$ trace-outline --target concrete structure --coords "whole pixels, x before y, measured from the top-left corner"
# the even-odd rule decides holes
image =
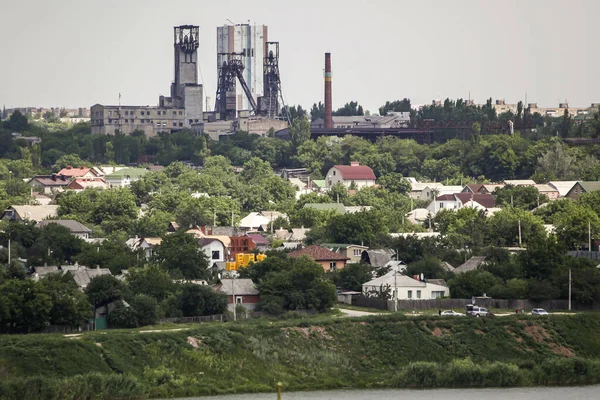
[[[154,248],[158,246],[162,243],[162,238],[140,238],[138,244],[133,246],[135,250],[142,249],[144,253],[145,258],[149,260],[153,255]]]
[[[228,60],[226,54],[237,53],[241,54],[244,67],[243,76],[255,101],[258,97],[263,95],[263,61],[266,56],[266,52],[268,37],[268,29],[266,25],[235,24],[237,25],[225,25],[221,27],[217,27],[217,68]],[[250,109],[249,102],[240,85],[236,85],[236,98],[237,110],[246,110]]]
[[[408,196],[414,199],[423,200],[430,200],[436,197],[439,192],[445,185],[439,182],[412,182],[411,185],[411,190],[408,194]]]
[[[136,131],[143,131],[146,136],[154,136],[161,132],[173,132],[188,128],[200,129],[203,122],[203,87],[198,82],[198,68],[197,51],[199,44],[199,26],[183,25],[174,28],[174,80],[171,85],[170,96],[160,96],[158,106],[109,106],[97,104],[91,107],[91,118],[92,134],[114,134],[116,130],[128,135]]]
[[[324,91],[325,96],[324,101],[324,128],[330,129],[333,128],[332,109],[332,81],[331,58],[331,53],[325,53]]]
[[[450,292],[448,287],[411,278],[397,271],[393,270],[387,274],[367,282],[362,285],[363,294],[367,297],[378,297],[379,294],[389,292],[390,299],[405,300],[419,300],[434,299],[444,297],[449,297]]]
[[[359,162],[351,162],[351,166],[343,165],[336,165],[329,170],[326,176],[326,182],[327,188],[330,188],[337,183],[341,183],[346,187],[354,186],[358,189],[369,186],[374,186],[376,178],[373,171],[370,167],[360,165]]]
[[[343,269],[348,261],[348,257],[334,252],[324,247],[313,245],[299,250],[293,251],[288,254],[288,257],[298,258],[296,257],[306,256],[321,265],[325,271],[334,271],[338,269]]]
[[[597,103],[593,103],[588,107],[570,107],[568,103],[564,102],[557,105],[557,107],[539,107],[537,103],[533,103],[523,104],[523,113],[527,108],[531,115],[538,113],[543,116],[560,117],[564,115],[566,109],[571,117],[582,115],[590,114],[594,112],[594,109],[597,109]],[[497,99],[492,105],[498,115],[509,111],[516,115],[518,108],[518,103],[508,103],[503,99]],[[480,104],[480,106],[484,106],[486,104]]]

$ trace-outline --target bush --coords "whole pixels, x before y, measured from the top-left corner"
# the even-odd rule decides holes
[[[138,326],[138,322],[136,312],[134,308],[130,305],[122,301],[118,301],[116,304],[114,309],[109,313],[108,318],[108,322],[111,328],[134,328]]]

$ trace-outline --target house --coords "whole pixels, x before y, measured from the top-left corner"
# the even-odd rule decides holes
[[[565,197],[577,182],[578,181],[549,181],[548,185],[556,189],[559,193],[559,197]]]
[[[487,192],[491,194],[492,194],[498,189],[503,188],[507,185],[503,184],[484,184],[484,187]]]
[[[52,198],[38,192],[32,192],[32,196],[34,200],[37,205],[48,205],[52,202]]]
[[[91,168],[94,173],[97,177],[103,177],[107,175],[111,174],[120,170],[126,169],[128,167],[120,166],[96,166]]]
[[[388,292],[389,299],[408,300],[419,300],[434,299],[450,296],[450,292],[448,287],[426,281],[417,280],[404,275],[400,272],[392,270],[386,274],[363,284],[362,289],[363,294],[367,297],[372,297],[379,296],[381,292]]]
[[[257,247],[255,242],[248,236],[229,236],[230,241],[229,252],[229,258],[234,260],[238,253],[248,253]]]
[[[330,169],[326,175],[326,187],[330,188],[337,183],[341,183],[347,188],[354,186],[358,189],[369,186],[374,186],[376,178],[374,172],[370,167],[361,165],[357,162],[351,162],[350,165],[335,165]]]
[[[452,272],[457,273],[461,273],[474,270],[477,269],[485,262],[486,258],[485,256],[474,256],[461,265],[453,270]]]
[[[306,203],[303,208],[310,208],[319,211],[331,211],[335,212],[339,214],[345,214],[345,206],[341,203]]]
[[[547,196],[549,200],[554,200],[559,199],[560,195],[559,191],[555,188],[547,184],[536,184],[535,186],[538,190],[540,194],[545,195]]]
[[[321,246],[326,248],[347,258],[348,258],[347,263],[359,263],[361,260],[362,252],[369,249],[365,246],[352,244],[328,243],[321,244]]]
[[[411,190],[408,194],[411,198],[415,199],[424,200],[430,200],[435,197],[435,191],[439,191],[444,187],[443,183],[435,182],[426,182],[422,183],[418,182],[413,182],[415,183],[411,183]]]
[[[462,193],[448,194],[439,196],[428,205],[427,209],[432,216],[435,216],[439,211],[444,209],[457,210],[465,207],[469,207],[482,210],[486,210],[488,208],[493,208],[495,205],[495,198],[490,194],[479,194],[460,192]]]
[[[260,234],[248,234],[245,236],[247,236],[252,239],[252,240],[255,244],[257,249],[262,252],[264,252],[270,249],[270,242]]]
[[[205,238],[207,237],[199,239],[199,245],[202,250],[205,254],[209,261],[209,265],[212,267],[216,263],[220,263],[228,261],[227,254],[227,248],[221,240],[214,238]]]
[[[57,217],[58,205],[14,205],[5,210],[2,215],[2,219],[7,219],[13,221],[19,221],[30,220],[38,222],[49,218],[53,218]]]
[[[133,182],[138,180],[148,172],[148,170],[144,168],[125,168],[112,173],[105,176],[104,178],[109,187],[127,187]]]
[[[254,282],[251,279],[237,278],[235,279],[221,279],[219,284],[216,285],[212,288],[216,291],[221,292],[226,294],[228,298],[228,307],[229,311],[233,312],[236,305],[241,305],[248,310],[254,310],[259,302],[260,300],[260,294]]]
[[[580,196],[585,193],[590,192],[596,191],[600,190],[600,182],[594,181],[579,181],[568,192],[565,197],[575,200],[579,199]]]
[[[348,261],[348,257],[342,255],[334,252],[324,247],[314,245],[305,248],[290,252],[287,256],[295,258],[303,256],[306,256],[313,260],[322,266],[325,271],[333,271],[339,269],[343,269]]]
[[[176,221],[170,221],[167,228],[167,232],[172,233],[177,232],[175,231],[179,230],[180,226]]]
[[[32,178],[28,183],[35,191],[46,194],[50,194],[53,192],[60,191],[64,190],[71,180],[70,177],[54,174],[50,175],[39,175]]]
[[[482,194],[489,193],[486,188],[484,184],[469,184],[465,185],[462,191],[462,192],[466,193],[470,193],[477,194],[475,193]]]
[[[81,290],[85,289],[93,278],[104,275],[111,275],[110,269],[106,268],[89,268],[82,266],[75,265],[73,266],[63,266],[61,267],[65,274],[70,275]]]
[[[94,178],[99,177],[93,169],[82,166],[78,168],[73,168],[72,166],[68,166],[57,173],[60,175],[72,178],[76,177],[79,178]]]
[[[50,224],[55,224],[68,228],[71,234],[82,239],[88,239],[92,231],[92,230],[75,220],[62,220],[45,220],[38,222],[37,226],[41,228]]]
[[[34,281],[38,281],[42,279],[51,274],[59,273],[60,271],[59,266],[50,266],[44,265],[46,266],[41,266],[33,267],[30,269],[31,273],[31,277]]]
[[[155,248],[162,243],[162,238],[158,238],[139,238],[139,244],[137,245],[137,249],[142,249],[144,253],[145,259],[151,259],[153,255]]]
[[[374,250],[370,249],[362,252],[361,257],[361,261],[362,263],[371,265],[374,268],[379,268],[384,267],[390,260],[391,262],[396,253],[392,250],[388,249],[384,249]]]
[[[428,220],[431,216],[429,210],[428,210],[424,208],[416,208],[418,209],[413,209],[413,210],[406,214],[407,219],[413,224],[419,224],[423,223]]]
[[[262,216],[259,212],[252,212],[249,214],[240,221],[239,226],[241,229],[249,231],[252,230],[258,230],[262,226],[268,225],[270,221],[267,217]]]
[[[93,178],[75,178],[64,188],[67,190],[72,190],[78,192],[89,188],[94,189],[104,189],[109,188],[109,185],[105,182],[104,178],[95,177]]]

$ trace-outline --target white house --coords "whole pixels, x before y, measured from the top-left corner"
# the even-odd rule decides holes
[[[152,258],[155,246],[160,246],[161,242],[162,244],[162,239],[160,238],[142,238],[139,242],[138,248],[142,249],[144,252],[145,258],[148,259]]]
[[[111,187],[126,187],[130,186],[131,182],[137,181],[144,175],[149,171],[143,168],[125,168],[109,174],[104,177],[106,183]]]
[[[262,215],[258,212],[252,212],[242,219],[239,224],[239,227],[245,230],[258,230],[261,226],[265,226],[270,223],[270,219]]]
[[[440,211],[445,209],[452,210],[457,210],[465,207],[469,207],[481,210],[485,210],[489,208],[493,208],[495,205],[494,197],[490,194],[468,193],[463,192],[461,193],[447,194],[436,197],[428,206],[427,209],[432,216],[434,216]]]
[[[330,188],[337,183],[342,183],[344,186],[349,187],[353,185],[358,189],[368,186],[374,186],[376,178],[373,171],[370,167],[361,165],[357,162],[351,162],[351,165],[335,165],[329,170],[326,176],[326,188]]]
[[[224,262],[228,260],[226,252],[226,248],[224,244],[221,240],[214,238],[203,238],[199,240],[199,244],[202,250],[205,254],[209,261],[209,265],[212,267],[215,263],[220,262]]]
[[[450,292],[448,287],[419,280],[413,279],[397,271],[392,270],[387,274],[372,280],[362,285],[362,292],[367,297],[372,297],[377,296],[377,293],[389,291],[389,295],[392,300],[395,296],[399,300],[419,300],[434,299],[444,297],[449,297]]]
[[[411,182],[411,190],[408,194],[411,198],[415,199],[424,200],[429,200],[435,197],[435,193],[439,193],[439,191],[444,187],[444,183],[434,182]]]

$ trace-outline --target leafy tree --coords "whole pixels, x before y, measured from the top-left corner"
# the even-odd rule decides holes
[[[129,304],[122,300],[118,300],[115,305],[114,309],[109,313],[108,318],[108,323],[111,328],[134,328],[138,326],[138,322],[136,310]]]
[[[135,319],[137,323],[137,326],[143,326],[152,325],[156,323],[158,319],[157,308],[158,304],[156,299],[150,296],[143,294],[138,294],[133,297],[131,301],[131,306],[135,312]]]
[[[106,239],[99,245],[88,244],[83,247],[81,253],[76,257],[78,262],[83,265],[94,266],[98,266],[110,269],[111,273],[118,274],[122,271],[134,267],[139,264],[139,254],[137,254],[125,244],[126,237],[122,235],[114,235]]]
[[[81,166],[86,166],[86,163],[82,160],[78,154],[65,154],[56,161],[52,167],[53,171],[57,172],[69,166],[76,168],[83,167]]]
[[[24,116],[19,110],[15,110],[11,115],[9,119],[2,124],[4,129],[11,130],[17,132],[23,132],[29,130],[29,124],[26,116]]]
[[[345,268],[333,272],[331,278],[337,287],[349,290],[361,292],[363,284],[373,279],[373,270],[371,266],[360,263],[350,263],[352,264],[347,264]]]
[[[319,103],[314,103],[310,111],[311,122],[313,122],[318,119],[324,119],[324,114],[325,108],[324,110],[324,105],[320,100]]]
[[[379,108],[379,115],[383,116],[387,115],[389,111],[400,112],[412,112],[411,102],[409,98],[405,98],[401,100],[396,100],[391,102],[387,100],[384,105]]]
[[[460,274],[456,274],[454,278],[450,279],[448,282],[452,298],[466,298],[470,299],[473,296],[480,296],[485,293],[487,294],[491,288],[502,283],[500,279],[496,277],[489,272],[482,270],[472,270]]]
[[[400,173],[392,172],[383,176],[379,177],[378,182],[381,187],[391,192],[405,194],[411,190],[411,186],[409,182]]]
[[[227,296],[223,293],[213,291],[210,287],[206,286],[189,283],[182,285],[178,298],[178,307],[186,317],[191,316],[199,316],[221,314],[227,309]]]
[[[519,225],[521,229],[521,243],[527,246],[540,240],[544,239],[547,235],[541,219],[526,211],[514,208],[507,208],[497,212],[488,220],[490,236],[490,243],[499,246],[515,246],[519,244]]]
[[[310,121],[305,117],[300,118],[296,118],[293,122],[289,129],[292,144],[294,148],[297,148],[305,142],[310,139]]]
[[[39,281],[39,285],[51,299],[51,306],[49,316],[49,323],[52,325],[60,325],[76,327],[83,326],[93,316],[92,307],[86,295],[80,291],[78,287],[69,275],[52,274]]]
[[[91,215],[92,222],[96,224],[101,225],[103,230],[108,233],[119,231],[128,231],[132,225],[132,221],[136,219],[138,212],[135,201],[135,198],[129,189],[124,188],[120,189],[104,190],[99,192],[96,197]]]
[[[526,210],[531,210],[548,201],[547,195],[540,194],[537,188],[533,186],[518,186],[506,185],[505,187],[497,188],[494,193],[496,200],[496,204],[500,206],[511,206]]]
[[[30,250],[31,255],[48,263],[52,264],[56,263],[60,264],[65,262],[72,263],[77,255],[81,252],[85,244],[83,240],[71,234],[70,230],[64,226],[53,223],[49,223],[41,228],[37,239]]]
[[[19,280],[14,279],[5,281],[0,287],[0,293],[2,293],[2,300],[0,300],[0,328],[6,333],[28,333],[37,331],[47,325],[50,321],[50,313],[52,306],[52,298],[42,287],[32,280]]]
[[[124,283],[120,281],[112,275],[102,275],[93,278],[87,286],[85,291],[90,301],[96,308],[107,305],[113,302],[124,298],[128,293],[128,289]]]
[[[431,256],[426,256],[426,257],[412,263],[407,267],[406,271],[406,275],[412,276],[419,275],[423,274],[424,278],[429,279],[444,279],[447,275],[445,270],[442,266],[441,260]]]
[[[174,279],[202,279],[206,277],[209,264],[207,257],[199,247],[197,239],[192,235],[186,234],[184,230],[179,230],[177,232],[163,236],[161,245],[156,248],[154,253],[154,257],[161,267],[168,271]]]
[[[359,105],[357,101],[352,101],[348,103],[347,103],[342,107],[335,111],[333,111],[333,115],[336,116],[360,116],[364,115],[364,111],[362,105]]]
[[[151,210],[151,211],[134,222],[133,227],[133,233],[138,236],[143,237],[158,237],[164,233],[169,223],[174,220],[173,216],[169,213],[159,210]]]
[[[148,265],[143,268],[136,268],[129,270],[126,279],[130,289],[134,295],[147,295],[152,297],[161,302],[175,292],[176,286],[173,282],[168,272],[155,265]]]
[[[591,233],[592,238],[596,237],[600,231],[600,219],[596,213],[591,209],[581,205],[577,205],[571,209],[568,213],[562,213],[557,215],[555,225],[556,233],[558,240],[570,249],[579,249],[588,247],[589,234]]]

